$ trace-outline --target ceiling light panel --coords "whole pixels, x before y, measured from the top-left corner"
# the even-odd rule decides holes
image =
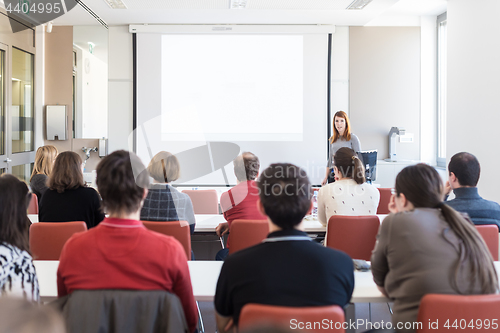
[[[153,10],[157,11],[164,10],[202,10],[225,9],[229,9],[230,0],[125,0],[129,10]]]
[[[281,10],[345,10],[346,8],[353,0],[271,0],[248,0],[247,10],[248,9]]]
[[[103,0],[110,8],[115,9],[127,9],[127,7],[123,1],[121,0]]]
[[[345,9],[354,10],[361,10],[371,2],[373,1],[371,0],[355,0]]]

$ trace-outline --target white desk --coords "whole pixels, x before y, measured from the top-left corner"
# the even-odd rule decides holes
[[[223,215],[207,214],[196,214],[195,217],[196,221],[195,232],[202,233],[215,233],[215,228],[221,223],[227,222],[226,221]],[[317,220],[308,220],[304,219],[303,223],[304,231],[309,233],[314,232],[325,232],[326,228]]]
[[[198,301],[213,301],[216,289],[217,280],[223,263],[222,261],[188,261],[194,297]],[[53,300],[57,298],[57,273],[58,261],[42,261],[34,260],[39,283],[41,300],[45,302]],[[387,302],[388,300],[378,290],[372,278],[371,272],[355,272],[355,288],[351,302],[355,303],[366,302]]]
[[[213,301],[216,289],[217,282],[223,262],[219,261],[188,261],[194,297],[198,301]],[[351,303],[384,303],[389,301],[378,289],[373,280],[371,272],[359,272],[355,271],[355,288],[351,299]],[[56,274],[59,261],[41,261],[33,260],[36,269],[40,288],[40,294],[42,301],[50,301],[57,298],[57,287]],[[498,275],[500,276],[500,261],[494,263]]]
[[[223,215],[215,214],[196,214],[195,216],[196,224],[195,229],[195,233],[215,233],[215,228],[221,223],[226,222]],[[326,228],[320,222],[316,220],[310,220],[306,218],[303,221],[303,227],[305,232],[309,233],[322,232],[326,232]],[[27,214],[32,223],[36,223],[39,222],[37,214]],[[377,215],[381,222],[388,215]]]

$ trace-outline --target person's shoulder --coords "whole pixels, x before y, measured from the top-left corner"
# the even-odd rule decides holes
[[[143,236],[150,244],[155,243],[174,250],[182,252],[185,250],[182,245],[175,237],[155,232],[145,228],[141,228],[139,229]]]

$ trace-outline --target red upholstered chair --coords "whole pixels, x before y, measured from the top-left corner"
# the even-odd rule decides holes
[[[492,256],[494,261],[499,261],[499,233],[497,225],[474,225],[483,238]]]
[[[391,188],[378,188],[378,189],[380,193],[380,199],[377,211],[377,214],[389,214],[390,212],[388,208],[391,196]]]
[[[380,221],[378,217],[374,215],[368,216],[349,216],[335,215],[330,218],[327,226],[326,243],[328,247],[340,250],[347,253],[351,258],[355,259],[370,260],[372,250],[374,249],[376,238],[380,225]]]
[[[237,251],[250,247],[259,243],[266,238],[269,233],[269,225],[267,220],[236,220],[231,223],[230,231],[229,244],[229,255]]]
[[[31,199],[28,208],[28,214],[38,214],[38,201],[37,196],[35,193],[31,193]]]
[[[187,221],[141,221],[147,229],[166,235],[171,236],[178,240],[182,245],[186,253],[188,260],[191,260],[191,238],[189,225]]]
[[[242,309],[239,319],[239,331],[255,326],[271,324],[281,326],[288,329],[293,328],[293,323],[297,323],[297,327],[302,332],[345,332],[343,327],[344,321],[344,310],[338,305],[311,307],[290,307],[255,304],[247,304]],[[298,323],[307,323],[305,322],[319,323],[314,329],[306,329],[298,326]],[[329,325],[328,330],[321,325],[327,318]]]
[[[74,222],[45,222],[33,223],[30,227],[29,241],[33,259],[38,260],[59,260],[60,255],[63,247],[66,242],[74,233],[86,231],[88,229],[84,221],[76,221]]]
[[[194,213],[197,214],[219,214],[218,203],[218,196],[216,190],[184,190],[181,192],[188,194],[191,199],[193,205]]]
[[[500,295],[496,294],[488,295],[452,295],[428,294],[423,297],[420,304],[417,322],[422,322],[422,327],[417,329],[417,333],[454,332],[490,332],[497,331],[500,326]],[[438,321],[439,326],[436,330],[432,324]],[[449,328],[445,326],[448,322]],[[471,323],[474,328],[469,326]],[[428,326],[431,322],[431,327]]]

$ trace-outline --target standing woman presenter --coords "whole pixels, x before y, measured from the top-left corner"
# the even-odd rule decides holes
[[[334,181],[332,173],[333,165],[333,158],[337,150],[343,147],[347,147],[357,152],[361,150],[360,142],[357,136],[351,133],[351,128],[349,120],[347,114],[343,111],[339,111],[334,114],[333,120],[333,135],[329,139],[329,155],[325,178],[322,182],[322,185],[329,183]]]

